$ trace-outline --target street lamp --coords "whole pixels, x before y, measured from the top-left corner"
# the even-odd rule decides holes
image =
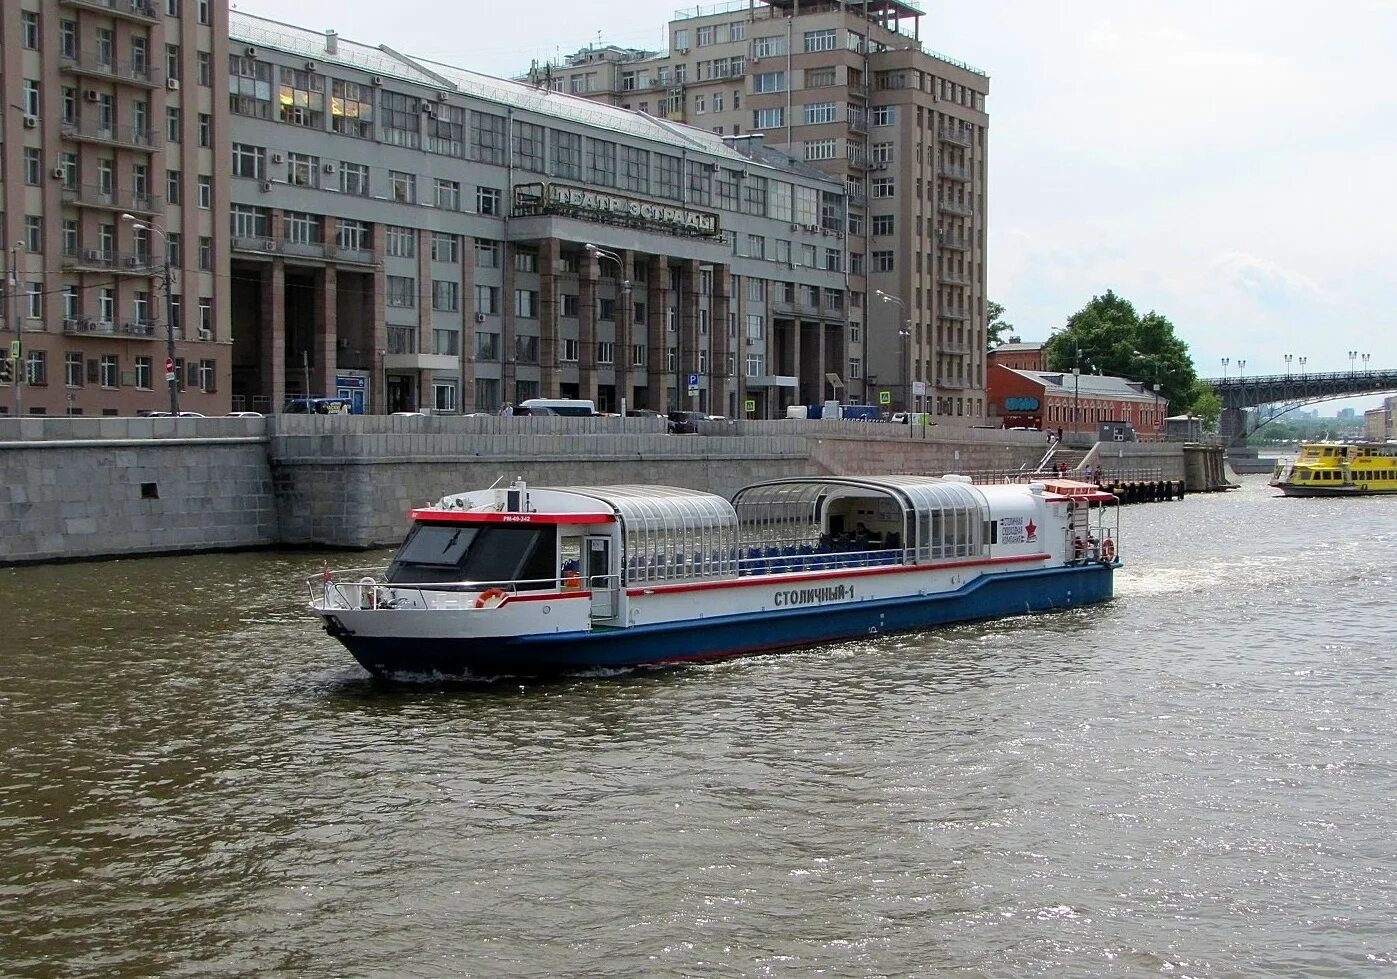
[[[1348,357],[1350,361],[1350,373],[1354,373],[1354,363],[1358,355],[1357,351],[1350,350],[1348,353]]]
[[[1286,366],[1286,376],[1288,380],[1291,375],[1291,364],[1293,355],[1288,353],[1283,355]]]
[[[1303,374],[1306,372],[1306,368],[1308,357],[1306,356],[1300,356],[1296,359],[1299,365],[1300,373]]]
[[[629,340],[628,319],[630,313],[630,298],[632,285],[629,279],[621,278],[621,308],[618,313],[617,323],[621,336],[625,342],[618,345],[622,347],[622,359],[616,363],[625,365]],[[605,259],[615,263],[621,276],[625,276],[625,261],[616,253],[599,247],[592,243],[584,243],[584,250],[599,260]],[[623,386],[620,396],[620,416],[625,417],[628,390]],[[617,371],[618,379],[624,379],[624,367]]]
[[[1080,378],[1080,357],[1082,352],[1079,347],[1075,349],[1073,373],[1074,377],[1074,390],[1073,431],[1075,436],[1080,434],[1079,382]]]
[[[903,324],[898,328],[900,365],[899,384],[903,391],[903,409],[910,413],[912,409],[911,398],[911,387],[908,375],[908,349],[911,333],[911,320],[906,318],[906,310],[905,303],[899,298],[886,293],[881,290],[875,290],[875,294],[885,303],[892,303],[899,307],[904,317]]]
[[[1246,365],[1246,359],[1238,359],[1237,361],[1239,381],[1243,380],[1244,369]]]
[[[1230,358],[1224,356],[1221,361],[1223,372],[1223,380],[1226,381],[1227,377],[1228,367],[1230,363]]]
[[[1363,368],[1365,373],[1369,370],[1368,366],[1371,355],[1368,353],[1362,353],[1361,357],[1363,364]]]
[[[175,329],[173,312],[172,279],[169,244],[165,232],[152,223],[138,221],[135,216],[129,213],[123,213],[120,220],[131,224],[133,229],[151,232],[159,236],[162,242],[164,255],[163,268],[163,283],[166,307],[166,376],[169,389],[170,413],[175,417],[179,416],[178,397],[178,383],[175,372]]]

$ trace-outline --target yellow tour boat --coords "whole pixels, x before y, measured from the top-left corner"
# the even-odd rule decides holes
[[[1302,444],[1300,453],[1295,460],[1278,463],[1269,484],[1288,496],[1365,496],[1397,493],[1397,443],[1345,443],[1320,442]]]

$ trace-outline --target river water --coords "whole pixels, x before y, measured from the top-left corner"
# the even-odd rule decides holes
[[[298,608],[322,554],[236,554],[13,569],[0,573],[5,632],[0,713],[0,976],[209,976],[1388,976],[1397,968],[1397,682],[1394,678],[1396,499],[1333,501],[1276,499],[1258,476],[1235,492],[1125,509],[1117,597],[1109,606],[713,665],[489,689],[378,686]]]

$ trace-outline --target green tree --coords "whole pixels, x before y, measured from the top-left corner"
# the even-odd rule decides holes
[[[1215,427],[1220,417],[1222,409],[1221,400],[1208,384],[1200,379],[1194,386],[1192,400],[1183,410],[1202,419],[1205,427],[1210,430]]]
[[[1005,336],[1013,330],[1013,325],[1003,319],[1004,307],[1000,304],[992,300],[987,300],[986,307],[988,349],[993,349],[1009,339]]]
[[[1153,311],[1141,316],[1129,301],[1108,290],[1103,296],[1096,296],[1083,308],[1069,318],[1064,328],[1050,337],[1045,346],[1046,362],[1049,370],[1069,372],[1075,367],[1086,373],[1097,373],[1121,377],[1140,382],[1151,392],[1158,384],[1158,397],[1170,403],[1172,411],[1190,410],[1195,401],[1195,388],[1198,378],[1186,344],[1175,335],[1173,324],[1163,315]]]

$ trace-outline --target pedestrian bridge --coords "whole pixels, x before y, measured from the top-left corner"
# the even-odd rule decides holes
[[[1397,393],[1397,370],[1353,370],[1337,372],[1289,374],[1249,377],[1204,379],[1223,403],[1219,429],[1224,446],[1231,445],[1243,439],[1263,425],[1303,405],[1355,396]],[[1248,408],[1258,408],[1257,419],[1248,429],[1245,415]]]

